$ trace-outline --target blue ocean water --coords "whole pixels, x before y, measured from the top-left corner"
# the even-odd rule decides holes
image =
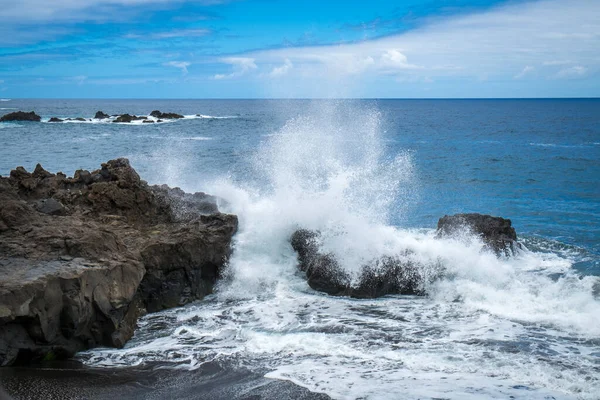
[[[439,217],[456,212],[481,212],[511,218],[519,233],[553,239],[585,250],[594,261],[582,263],[580,267],[588,273],[600,274],[600,99],[545,99],[541,100],[365,100],[340,102],[352,104],[349,114],[359,108],[381,113],[381,137],[390,156],[404,150],[411,153],[416,175],[411,190],[412,199],[403,199],[402,207],[410,206],[410,211],[397,211],[391,223],[409,227],[434,227]],[[0,115],[15,110],[34,110],[43,117],[92,117],[98,109],[110,114],[125,113],[144,115],[155,109],[190,115],[200,114],[208,117],[152,126],[103,123],[19,124],[0,124],[0,174],[6,175],[19,164],[31,170],[38,162],[51,171],[63,171],[70,174],[79,168],[96,169],[101,162],[118,157],[128,157],[142,177],[153,183],[168,183],[186,187],[196,187],[199,181],[210,180],[226,175],[240,182],[256,179],[250,165],[252,153],[272,134],[276,133],[290,119],[310,113],[330,101],[286,100],[16,100],[0,103]]]
[[[84,122],[0,123],[0,175],[5,175],[19,164],[31,171],[39,161],[48,171],[72,174],[77,168],[94,169],[110,158],[127,157],[146,181],[217,194],[229,202],[225,210],[240,215],[240,228],[228,273],[215,295],[197,304],[149,316],[124,350],[105,349],[86,352],[80,358],[91,365],[137,365],[152,361],[179,368],[197,368],[205,362],[233,362],[338,398],[565,398],[597,399],[600,392],[600,196],[600,99],[486,100],[13,100],[0,103],[0,114],[16,110],[35,111],[46,121],[51,117],[93,117],[96,111],[145,115],[156,109],[186,115],[185,119],[159,124],[119,124],[94,120]],[[449,277],[427,288],[427,297],[394,296],[373,300],[333,298],[312,291],[295,271],[295,257],[286,239],[299,226],[333,232],[325,249],[337,255],[349,271],[371,257],[411,248],[424,266],[440,261],[447,268]],[[439,217],[460,212],[476,212],[509,217],[528,250],[514,259],[499,259],[480,251],[477,242],[442,242],[432,238]]]

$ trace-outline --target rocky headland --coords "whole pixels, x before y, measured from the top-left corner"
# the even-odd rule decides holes
[[[231,253],[231,240],[237,229],[237,216],[219,213],[216,198],[202,193],[191,194],[164,186],[151,186],[142,180],[126,159],[110,160],[94,171],[77,170],[73,177],[48,172],[38,164],[32,173],[19,166],[7,177],[0,177],[0,366],[69,357],[78,351],[98,346],[122,347],[132,335],[139,317],[146,313],[182,305],[208,295]]]

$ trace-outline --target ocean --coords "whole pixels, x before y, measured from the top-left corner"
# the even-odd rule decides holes
[[[600,99],[488,100],[41,100],[17,99],[0,102],[0,115],[17,110],[38,112],[43,123],[0,123],[0,176],[20,165],[31,171],[38,162],[48,171],[71,174],[77,169],[94,169],[107,160],[126,156],[145,181],[219,195],[223,211],[238,214],[241,228],[234,239],[234,254],[215,293],[202,301],[144,317],[133,339],[122,349],[93,349],[76,357],[88,367],[114,369],[137,367],[186,372],[214,368],[249,371],[262,379],[290,382],[311,392],[342,399],[600,399]],[[411,249],[424,267],[442,263],[445,277],[427,285],[424,296],[395,296],[366,300],[330,296],[311,290],[296,268],[297,259],[288,241],[291,234],[300,227],[324,232],[323,249],[337,256],[345,270],[354,275],[366,260]],[[435,240],[436,221],[447,213],[476,212],[510,218],[525,249],[514,258],[498,258],[482,250],[479,239]],[[147,115],[154,109],[184,114],[184,119],[157,124],[119,124],[97,120],[48,123],[49,117],[92,118],[96,111]]]

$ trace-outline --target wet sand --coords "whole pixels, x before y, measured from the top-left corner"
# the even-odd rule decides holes
[[[267,379],[261,374],[244,369],[225,367],[216,363],[207,363],[197,370],[193,371],[165,369],[160,366],[117,368],[89,368],[75,362],[65,362],[33,367],[18,367],[0,368],[0,381],[7,394],[18,400],[70,400],[91,399],[95,400],[140,399],[154,400],[163,399],[187,399],[241,400],[278,399],[323,400],[330,398],[325,395],[311,392],[290,382]],[[0,392],[0,400],[5,399]]]

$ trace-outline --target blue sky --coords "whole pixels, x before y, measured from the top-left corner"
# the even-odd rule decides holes
[[[391,97],[396,98],[513,97],[600,97],[600,0],[559,0],[515,1],[485,0],[405,1],[243,0],[0,0],[0,97],[85,98],[186,98]]]

